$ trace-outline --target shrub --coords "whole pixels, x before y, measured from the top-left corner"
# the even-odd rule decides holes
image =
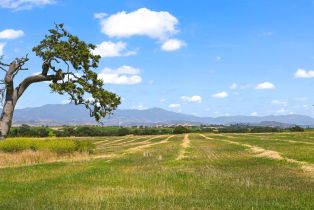
[[[178,126],[174,128],[173,133],[176,134],[181,134],[189,132],[188,131],[188,129],[186,127],[182,126]]]
[[[299,126],[295,126],[288,129],[292,132],[303,132],[304,130],[305,129]]]

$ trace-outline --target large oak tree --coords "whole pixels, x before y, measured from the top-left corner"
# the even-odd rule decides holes
[[[52,91],[62,95],[68,95],[72,103],[76,105],[83,105],[89,110],[90,116],[95,118],[96,121],[99,121],[108,114],[115,110],[120,103],[120,97],[113,93],[103,89],[103,81],[99,79],[94,71],[98,66],[100,56],[91,53],[95,49],[95,45],[89,44],[81,40],[64,29],[63,24],[56,24],[55,28],[50,30],[43,40],[31,50],[42,60],[41,73],[27,77],[18,84],[14,82],[15,76],[22,70],[28,70],[24,67],[29,59],[28,56],[17,58],[9,64],[5,64],[0,57],[0,69],[4,71],[4,78],[0,82],[2,86],[0,90],[3,105],[2,114],[0,119],[1,131],[0,139],[4,139],[8,134],[11,127],[14,110],[18,100],[29,86],[34,83],[47,81],[51,81],[49,85]]]

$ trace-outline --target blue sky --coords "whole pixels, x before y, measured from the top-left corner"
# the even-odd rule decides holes
[[[140,109],[159,107],[178,112],[193,114],[201,116],[248,115],[263,116],[273,114],[303,114],[314,116],[313,98],[314,82],[314,4],[312,0],[210,0],[206,1],[202,0],[161,0],[157,1],[147,0],[91,0],[87,1],[67,0],[0,0],[0,52],[4,57],[5,61],[9,62],[16,57],[30,53],[31,60],[27,65],[29,71],[22,72],[19,76],[19,80],[26,76],[40,71],[40,61],[31,52],[31,48],[41,40],[54,23],[64,23],[67,29],[84,40],[99,45],[95,53],[102,55],[100,66],[96,71],[106,84],[105,88],[115,92],[124,99],[119,108],[128,109]],[[18,103],[17,108],[41,106],[45,104],[64,103],[68,98],[51,93],[47,83],[32,85]]]

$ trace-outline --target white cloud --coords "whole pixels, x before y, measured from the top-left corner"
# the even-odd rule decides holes
[[[164,40],[177,33],[176,25],[178,24],[177,18],[172,15],[168,12],[162,11],[159,12],[150,10],[146,8],[142,8],[135,11],[128,13],[124,11],[117,13],[105,18],[102,18],[100,23],[102,32],[110,37],[129,37],[137,35],[142,36],[147,36],[154,39]]]
[[[216,59],[216,61],[219,61],[223,58],[221,56],[217,56]]]
[[[212,95],[212,97],[217,98],[224,98],[228,97],[228,93],[224,91],[222,92],[220,92]]]
[[[269,82],[264,82],[259,84],[254,88],[258,90],[275,89],[275,85]]]
[[[139,76],[140,70],[136,68],[128,66],[123,66],[116,69],[105,68],[102,72],[98,74],[98,77],[103,80],[105,84],[111,84],[128,85],[132,85],[137,84],[142,82],[142,78]]]
[[[106,13],[95,13],[94,16],[95,19],[102,19],[106,17],[107,16],[109,15]]]
[[[168,40],[162,44],[161,49],[164,51],[175,51],[181,49],[181,48],[186,46],[186,45],[183,41],[176,39],[170,39]]]
[[[272,102],[270,103],[279,105],[283,106],[287,106],[288,105],[288,101],[286,100],[272,100]]]
[[[21,30],[7,29],[6,29],[2,31],[0,31],[0,39],[14,39],[22,37],[24,34],[25,33]]]
[[[299,69],[295,72],[294,77],[297,78],[313,78],[314,76],[314,70],[311,70],[307,71],[303,69]]]
[[[30,9],[34,7],[44,6],[46,5],[53,4],[57,1],[55,0],[0,0],[0,7],[6,8],[13,9],[17,10]]]
[[[278,110],[277,111],[278,114],[283,114],[287,112],[288,111],[284,108],[282,108]]]
[[[124,74],[135,75],[140,73],[140,70],[137,68],[136,68],[129,66],[123,65],[125,66],[122,66],[118,68],[113,70],[114,69],[106,68],[106,71],[109,73],[111,73]]]
[[[134,55],[137,53],[134,51],[127,51],[127,44],[124,42],[119,42],[121,41],[114,43],[116,42],[107,41],[109,42],[102,42],[101,44],[97,45],[95,51],[94,49],[93,54],[98,55],[99,55],[103,58],[106,57],[110,57],[127,56]]]
[[[192,97],[186,96],[182,96],[181,99],[185,102],[190,102],[201,103],[202,101],[202,97],[200,96],[190,96]]]
[[[181,104],[169,104],[169,106],[167,107],[174,109],[181,108]]]
[[[7,43],[0,43],[0,55],[1,57],[4,53],[4,48],[6,44]]]
[[[237,89],[238,86],[237,83],[233,83],[229,88],[231,89],[229,90],[233,90]]]
[[[257,112],[253,112],[249,115],[252,116],[257,116],[259,114]]]

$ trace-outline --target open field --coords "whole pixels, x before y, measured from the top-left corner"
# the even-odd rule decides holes
[[[38,161],[10,162],[0,161],[0,209],[314,209],[314,132],[305,133],[276,133],[254,134],[193,134],[150,136],[107,137],[95,138],[74,138],[91,141],[95,146],[94,152],[90,154],[78,154],[70,156],[45,156],[44,152],[36,152],[26,151],[29,155],[19,153],[13,154],[1,153],[0,157],[7,155],[17,158],[20,154],[26,159],[30,157]]]

